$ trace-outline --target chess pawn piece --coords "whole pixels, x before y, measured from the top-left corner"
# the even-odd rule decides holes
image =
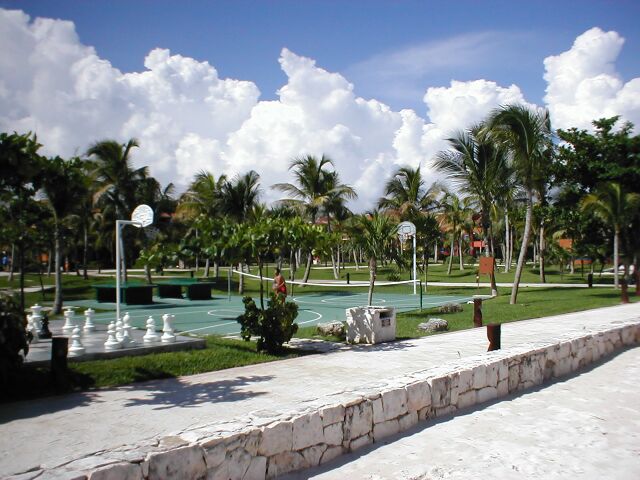
[[[170,343],[175,342],[176,338],[174,332],[172,323],[175,317],[174,315],[169,314],[165,314],[162,316],[163,322],[163,334],[161,338],[161,343]]]
[[[106,351],[121,349],[121,344],[117,341],[115,333],[115,323],[111,322],[108,327],[108,338],[104,345]]]
[[[149,316],[146,322],[147,330],[143,338],[144,343],[155,343],[159,341],[159,337],[155,330],[155,322],[152,316]]]
[[[68,351],[70,357],[73,357],[85,354],[85,348],[81,342],[80,330],[79,326],[76,326],[73,331],[71,338],[71,345]]]
[[[126,312],[123,318],[123,324],[122,328],[123,336],[122,342],[123,347],[131,347],[135,345],[136,341],[132,338],[131,334],[131,330],[130,317],[129,312]]]
[[[33,319],[33,315],[28,313],[27,318],[27,332],[31,332],[32,336],[31,343],[38,343],[38,334],[37,330],[34,325]]]
[[[65,323],[64,324],[62,330],[65,335],[71,335],[73,332],[75,326],[74,321],[74,312],[71,308],[67,308],[64,312]]]
[[[37,341],[42,338],[44,334],[42,324],[42,318],[41,311],[43,307],[36,304],[29,308],[32,312],[31,316],[31,320],[32,332],[34,337],[33,341]]]
[[[122,342],[123,338],[123,324],[122,319],[118,318],[115,323],[116,340],[120,342]]]
[[[90,333],[95,331],[95,324],[93,323],[93,319],[95,312],[93,309],[89,308],[90,309],[85,310],[85,323],[83,329],[84,333]]]

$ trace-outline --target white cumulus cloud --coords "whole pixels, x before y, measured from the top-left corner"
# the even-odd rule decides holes
[[[577,37],[570,49],[556,56],[547,57],[544,61],[545,71],[544,78],[548,83],[545,99],[550,111],[554,127],[559,128],[568,128],[572,127],[592,129],[591,122],[595,119],[619,115],[637,125],[640,121],[640,78],[635,78],[625,83],[616,71],[615,64],[625,41],[616,31],[606,32],[597,27],[589,30]]]

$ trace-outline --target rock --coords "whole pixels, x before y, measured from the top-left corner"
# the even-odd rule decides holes
[[[262,432],[261,441],[258,450],[259,454],[268,457],[280,453],[291,450],[293,441],[293,428],[291,422],[275,422],[275,423],[263,428]]]
[[[454,313],[461,312],[463,311],[463,307],[459,304],[449,303],[450,304],[445,304],[438,307],[437,309],[438,313],[444,314],[449,313]]]
[[[447,331],[448,329],[448,323],[445,319],[433,318],[425,322],[419,324],[418,329],[428,332]]]
[[[317,325],[317,330],[318,334],[325,336],[331,336],[342,337],[345,335],[345,331],[343,323],[338,321],[327,323],[322,323]]]
[[[136,464],[128,463],[120,463],[102,467],[92,472],[88,479],[93,480],[142,480],[143,478],[141,466]]]
[[[203,479],[207,477],[207,470],[204,458],[204,452],[202,448],[198,446],[188,446],[179,448],[169,451],[149,455],[149,480],[161,479],[165,480],[190,478],[191,479]]]
[[[324,438],[323,427],[322,420],[319,413],[315,412],[307,415],[304,415],[293,420],[293,450],[300,450],[323,442]]]

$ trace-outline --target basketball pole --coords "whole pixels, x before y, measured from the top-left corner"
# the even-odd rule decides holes
[[[417,234],[414,232],[413,236],[412,234],[413,240],[413,290],[413,294],[416,295],[417,276],[416,255],[416,240]]]

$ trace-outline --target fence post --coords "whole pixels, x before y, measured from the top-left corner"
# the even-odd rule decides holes
[[[625,278],[620,279],[621,293],[621,303],[625,304],[629,303],[628,288],[627,282]]]
[[[593,274],[591,273],[589,273],[587,277],[588,287],[591,288],[593,287]]]
[[[54,384],[57,388],[62,389],[66,386],[67,378],[67,361],[68,345],[69,337],[52,337],[51,358],[51,372]]]
[[[473,298],[474,306],[473,321],[474,327],[481,327],[483,326],[482,321],[482,299],[480,298]]]
[[[493,323],[487,325],[487,335],[489,343],[488,351],[492,351],[497,350],[501,348],[501,324],[497,324]]]

